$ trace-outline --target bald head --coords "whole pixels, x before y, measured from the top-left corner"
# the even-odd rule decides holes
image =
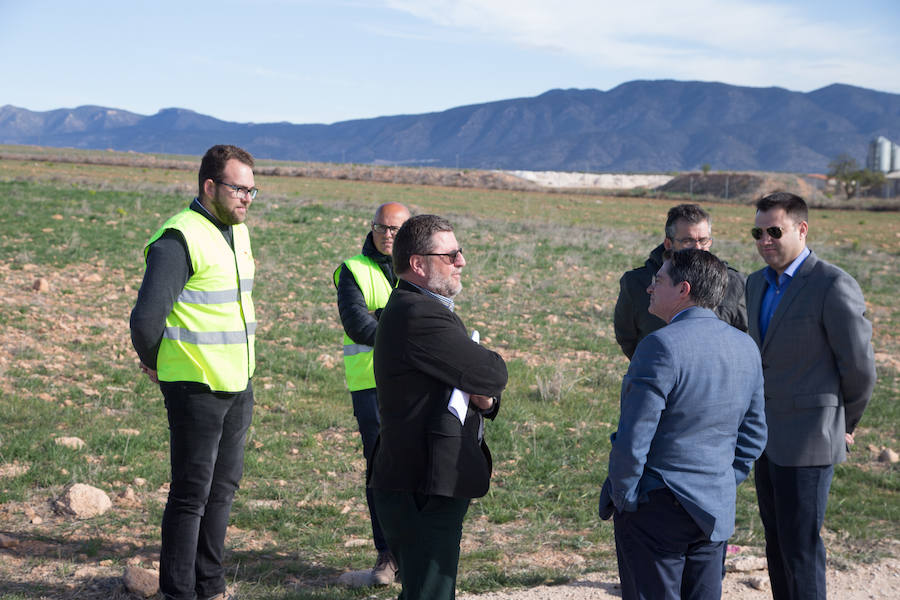
[[[395,202],[391,202],[380,205],[375,213],[372,224],[372,232],[373,242],[380,253],[389,256],[392,254],[394,240],[397,231],[410,216],[409,210],[402,204]]]

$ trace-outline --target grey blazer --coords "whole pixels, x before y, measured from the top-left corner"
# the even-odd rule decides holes
[[[865,318],[866,306],[859,284],[843,270],[817,257],[812,251],[799,268],[771,320],[764,340],[760,339],[759,317],[761,303],[767,286],[762,269],[748,276],[746,287],[749,333],[760,347],[763,368],[768,441],[765,452],[770,460],[779,466],[821,466],[843,462],[846,457],[845,432],[853,432],[872,394],[876,377],[872,344],[872,324]]]

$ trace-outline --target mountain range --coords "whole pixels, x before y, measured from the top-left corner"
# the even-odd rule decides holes
[[[900,141],[900,95],[838,84],[805,93],[779,88],[752,88],[717,83],[664,80],[627,82],[608,91],[557,88],[537,96],[463,106],[438,112],[345,121],[332,124],[250,123],[227,122],[184,109],[166,108],[151,117],[99,105],[37,112],[8,105],[0,107],[0,143],[199,155],[216,142],[240,145],[258,157],[297,161],[417,165],[470,168],[611,172],[661,172],[691,170],[706,165],[715,170],[748,170],[825,173],[831,160],[845,152],[864,164],[868,143],[879,135]]]

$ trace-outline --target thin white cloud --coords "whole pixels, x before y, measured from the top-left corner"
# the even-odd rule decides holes
[[[884,21],[874,18],[870,27],[849,27],[837,20],[829,21],[827,8],[817,9],[813,2],[802,7],[745,0],[702,0],[623,2],[606,2],[598,0],[385,0],[386,6],[445,28],[468,32],[530,48],[550,50],[575,57],[590,67],[635,71],[642,76],[725,81],[757,86],[780,85],[794,89],[810,89],[838,81],[880,89],[899,88],[893,63],[900,49],[895,36],[879,28]]]

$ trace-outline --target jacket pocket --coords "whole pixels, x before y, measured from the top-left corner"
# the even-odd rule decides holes
[[[427,493],[462,498],[476,498],[484,496],[488,491],[491,472],[489,453],[485,444],[480,444],[468,436],[452,435],[437,431],[430,431],[428,435],[429,456],[430,460],[428,488]]]
[[[839,399],[836,394],[826,393],[814,394],[795,395],[793,398],[793,407],[799,409],[805,409],[827,407],[835,407],[839,406]]]

